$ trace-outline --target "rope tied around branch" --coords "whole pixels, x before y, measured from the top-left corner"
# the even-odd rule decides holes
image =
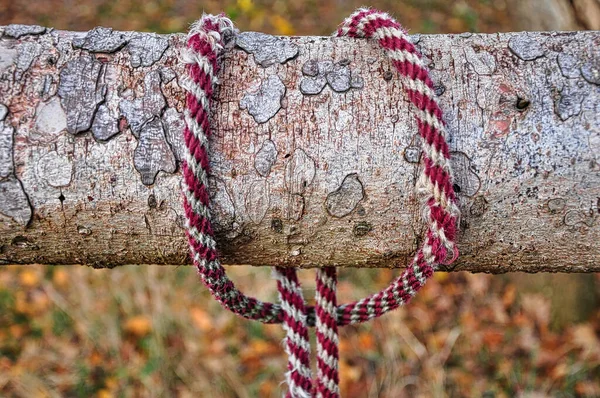
[[[445,124],[433,90],[433,84],[420,55],[399,23],[387,14],[373,9],[360,8],[344,21],[335,34],[340,37],[364,38],[375,40],[388,56],[398,73],[416,119],[421,140],[423,168],[415,189],[422,203],[424,221],[428,228],[422,244],[405,270],[384,290],[352,303],[336,305],[336,269],[330,266],[317,269],[315,307],[307,306],[294,268],[273,267],[273,275],[277,282],[280,303],[263,302],[240,292],[228,277],[220,261],[211,221],[208,187],[209,164],[210,108],[220,66],[220,59],[227,45],[237,32],[230,20],[223,15],[205,15],[191,27],[187,40],[187,50],[183,52],[182,60],[186,65],[187,76],[180,82],[186,93],[186,103],[184,137],[186,146],[182,180],[183,203],[186,216],[186,231],[193,261],[210,292],[225,308],[245,318],[266,323],[282,323],[286,333],[285,350],[288,355],[288,370],[286,378],[289,389],[287,397],[339,397],[338,356],[338,326],[360,323],[382,315],[408,302],[433,274],[439,264],[449,264],[458,258],[458,251],[455,244],[459,211],[452,183],[452,172]],[[310,346],[308,330],[311,326],[316,327],[317,347],[317,378],[314,386],[310,365]]]

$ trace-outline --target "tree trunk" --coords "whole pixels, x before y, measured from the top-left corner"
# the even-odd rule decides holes
[[[311,266],[402,266],[417,247],[423,228],[413,191],[420,156],[416,128],[392,67],[374,43],[361,40],[303,37],[278,38],[245,32],[225,57],[218,98],[213,110],[214,138],[211,143],[213,211],[221,249],[228,264]],[[101,267],[129,264],[184,264],[188,262],[179,188],[183,95],[178,82],[184,74],[177,57],[184,37],[116,32],[101,27],[86,34],[12,25],[0,29],[0,263],[90,264]],[[462,256],[455,269],[499,273],[511,271],[599,271],[600,245],[600,33],[561,33],[413,36],[429,65],[449,128],[462,212],[460,245]]]
[[[585,29],[594,30],[600,30],[600,0],[572,0],[574,8],[574,12],[577,18],[580,23]]]

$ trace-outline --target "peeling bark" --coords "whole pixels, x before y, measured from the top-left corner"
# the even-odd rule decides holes
[[[418,246],[423,228],[413,191],[421,157],[416,126],[391,66],[373,42],[340,38],[302,37],[278,38],[254,34],[226,54],[213,111],[212,174],[210,186],[216,230],[225,260],[230,264],[369,267],[403,265]],[[177,53],[183,44],[183,35],[165,36],[97,29],[86,34],[12,25],[0,28],[0,264],[88,264],[102,268],[125,264],[188,264],[183,215],[179,190],[184,96],[178,84],[183,72]],[[526,33],[414,36],[429,66],[450,131],[457,190],[463,215],[459,245],[462,255],[454,269],[498,273],[510,271],[600,272],[600,55],[599,32],[551,33]]]

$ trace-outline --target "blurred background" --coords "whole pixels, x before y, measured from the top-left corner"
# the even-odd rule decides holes
[[[0,396],[31,397],[280,397],[285,388],[282,384],[286,361],[282,346],[283,333],[279,325],[267,326],[235,318],[212,300],[192,267],[130,266],[101,271],[83,267],[0,267]],[[346,327],[341,330],[341,389],[344,397],[472,397],[600,397],[600,275],[525,274],[493,275],[438,272],[409,306],[364,325]],[[293,2],[240,0],[204,1],[168,0],[46,0],[35,2],[0,0],[0,26],[12,23],[39,24],[60,29],[85,31],[99,25],[121,30],[183,32],[203,12],[227,12],[240,29],[287,35],[327,35],[362,2],[298,0]],[[498,32],[518,30],[569,30],[600,29],[600,1],[596,0],[421,0],[372,1],[369,5],[390,12],[414,33]],[[341,270],[340,301],[358,299],[387,285],[398,270]],[[268,268],[230,267],[232,276],[242,289],[263,299],[277,299]],[[308,299],[314,296],[314,270],[300,272]]]

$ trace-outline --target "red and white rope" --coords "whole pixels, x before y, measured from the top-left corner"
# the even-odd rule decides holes
[[[310,364],[310,344],[306,319],[306,306],[296,272],[294,268],[274,267],[273,271],[274,277],[277,281],[280,302],[284,315],[283,327],[286,332],[285,349],[288,356],[288,371],[285,376],[289,388],[287,397],[311,398],[312,394],[312,380]]]
[[[335,267],[323,267],[317,269],[316,282],[316,292],[315,296],[317,355],[317,383],[316,390],[318,398],[333,398],[339,396],[338,355],[337,299],[336,294],[337,276]]]
[[[205,15],[191,27],[182,59],[186,66],[187,77],[180,82],[186,92],[186,104],[184,137],[186,146],[186,155],[182,165],[183,177],[182,186],[184,207],[187,221],[186,230],[192,258],[205,284],[217,300],[226,308],[243,317],[267,323],[283,323],[286,331],[286,351],[289,357],[287,379],[290,397],[303,397],[308,396],[339,397],[338,372],[337,326],[363,322],[386,313],[409,301],[432,275],[438,264],[447,264],[455,260],[458,254],[455,244],[459,212],[453,186],[445,126],[433,89],[433,84],[419,54],[400,25],[387,14],[371,9],[359,9],[343,23],[337,32],[338,36],[373,39],[383,48],[397,71],[416,118],[423,151],[423,171],[417,183],[417,192],[423,203],[423,217],[428,227],[423,244],[404,272],[385,289],[356,302],[338,306],[335,298],[336,276],[335,268],[325,267],[317,271],[316,308],[306,307],[295,269],[275,267],[274,272],[280,298],[280,304],[265,302],[243,295],[227,276],[220,262],[211,222],[207,177],[210,173],[208,150],[210,134],[210,106],[219,70],[219,58],[223,53],[226,43],[236,32],[231,21],[224,16]],[[318,374],[316,386],[312,385],[310,370],[308,326],[317,326],[317,362]]]

